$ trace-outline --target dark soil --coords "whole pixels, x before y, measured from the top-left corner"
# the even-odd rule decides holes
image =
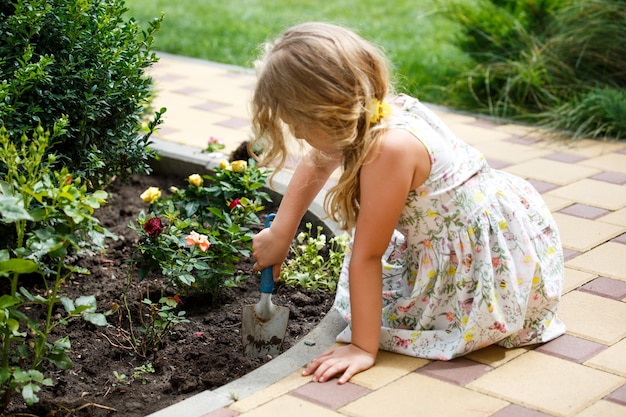
[[[72,346],[73,369],[66,371],[50,368],[45,375],[53,378],[55,386],[40,391],[40,403],[27,408],[16,396],[3,415],[38,416],[103,416],[142,417],[203,391],[214,389],[242,376],[270,361],[270,357],[251,359],[244,356],[241,338],[242,306],[254,304],[259,300],[259,277],[251,272],[252,259],[242,259],[238,269],[244,274],[252,275],[241,288],[225,289],[216,305],[211,305],[209,298],[182,298],[182,308],[189,323],[177,325],[154,356],[142,358],[131,349],[128,341],[129,321],[124,309],[107,318],[112,327],[97,327],[81,319],[75,319],[67,325],[55,328],[52,340],[69,334]],[[128,226],[146,206],[138,196],[149,186],[158,186],[166,191],[172,185],[180,186],[181,180],[159,176],[134,176],[127,184],[115,183],[110,188],[109,204],[96,213],[104,227],[121,237],[116,241],[109,241],[107,251],[96,256],[78,260],[78,264],[91,271],[91,275],[77,276],[66,282],[62,293],[73,299],[81,295],[96,295],[99,312],[107,311],[114,305],[123,306],[123,296],[128,280],[128,262],[138,235]],[[276,304],[288,306],[290,310],[289,324],[283,348],[288,349],[315,327],[331,307],[334,295],[323,291],[311,291],[278,285],[271,300]],[[162,277],[154,274],[139,282],[135,272],[127,296],[130,311],[134,312],[135,332],[139,326],[141,300],[147,297],[157,301],[166,285]],[[137,368],[151,365],[155,372],[136,373]],[[116,378],[114,372],[125,377]]]

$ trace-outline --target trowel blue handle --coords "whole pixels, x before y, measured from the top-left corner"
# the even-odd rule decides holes
[[[266,293],[270,294],[273,293],[274,287],[273,270],[273,266],[268,266],[261,271],[261,279],[260,277],[261,285],[261,293]],[[266,228],[270,227],[271,224],[275,217],[275,214],[272,213],[267,216],[265,223]]]

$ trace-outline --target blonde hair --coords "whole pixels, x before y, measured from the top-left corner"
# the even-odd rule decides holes
[[[383,101],[391,89],[389,64],[384,54],[376,47],[348,29],[329,23],[302,23],[289,29],[273,43],[266,44],[262,58],[256,62],[258,77],[252,103],[255,138],[250,149],[260,147],[263,151],[261,164],[275,163],[277,171],[283,167],[287,156],[285,120],[296,126],[315,126],[334,139],[342,154],[342,172],[338,183],[326,194],[325,207],[327,214],[342,227],[348,229],[355,225],[359,209],[359,178],[360,168],[368,154],[378,146],[385,123],[371,123],[368,109],[373,99]]]

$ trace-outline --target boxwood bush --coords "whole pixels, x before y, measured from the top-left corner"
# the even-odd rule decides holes
[[[56,153],[58,163],[69,167],[77,175],[89,180],[93,187],[101,187],[114,177],[134,173],[148,173],[151,155],[147,142],[153,129],[159,122],[164,108],[148,116],[152,81],[144,71],[157,61],[156,54],[151,51],[154,33],[159,29],[162,17],[156,18],[144,30],[131,18],[125,19],[126,6],[122,0],[0,0],[0,122],[16,143],[23,137],[32,137],[32,132],[40,126],[51,131],[55,122],[66,116],[69,122],[65,130],[50,147],[49,152]],[[141,131],[142,121],[149,129]],[[0,166],[0,177],[6,169]]]

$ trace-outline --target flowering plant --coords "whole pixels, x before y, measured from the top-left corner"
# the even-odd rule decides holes
[[[335,291],[349,241],[349,237],[346,233],[332,238],[327,242],[326,235],[322,233],[323,227],[318,225],[315,237],[312,233],[312,223],[306,223],[307,232],[300,232],[290,250],[291,257],[282,268],[280,277],[286,284],[299,286],[309,289],[322,289]]]
[[[263,201],[270,201],[269,195],[262,190],[267,174],[256,167],[254,161],[243,161],[225,162],[210,175],[191,174],[187,179],[188,187],[172,187],[166,196],[158,187],[150,187],[140,197],[150,205],[147,213],[142,210],[132,227],[141,236],[135,251],[135,260],[139,268],[139,278],[143,279],[151,270],[161,271],[181,293],[192,293],[210,294],[215,302],[223,287],[235,286],[246,277],[234,270],[241,257],[250,257],[252,233],[248,226],[261,224],[256,213],[263,209]]]
[[[0,163],[6,171],[0,182],[0,276],[3,280],[3,292],[0,298],[0,396],[6,404],[14,394],[20,393],[26,403],[31,405],[39,401],[37,394],[43,386],[52,386],[52,380],[43,374],[49,363],[65,371],[73,366],[69,354],[71,346],[69,337],[55,338],[50,336],[57,326],[66,325],[71,318],[80,317],[96,325],[107,325],[105,314],[96,313],[96,301],[94,296],[81,296],[75,302],[61,296],[67,279],[74,273],[89,274],[88,270],[75,265],[72,258],[102,250],[106,239],[115,237],[100,224],[94,213],[107,200],[107,193],[100,190],[93,191],[83,179],[74,177],[67,167],[58,168],[55,153],[49,153],[50,145],[64,130],[68,120],[62,119],[55,123],[52,133],[38,126],[30,139],[24,135],[17,145],[4,128],[0,126]],[[43,320],[39,320],[36,312],[45,311]],[[62,314],[57,308],[60,302],[66,309]],[[0,400],[0,415],[3,404]]]
[[[224,149],[225,147],[224,142],[220,139],[212,136],[208,138],[207,145],[204,150],[204,151],[210,153],[219,151]]]

